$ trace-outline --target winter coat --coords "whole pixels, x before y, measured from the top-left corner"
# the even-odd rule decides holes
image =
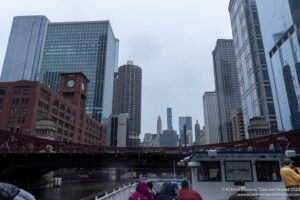
[[[177,200],[179,199],[175,196],[177,196],[174,186],[172,184],[168,184],[161,192],[156,195],[156,200]]]
[[[187,187],[183,187],[183,188],[179,190],[179,193],[178,198],[181,200],[202,200],[202,197],[195,191]]]
[[[141,181],[142,182],[139,182],[136,188],[136,192],[133,193],[129,198],[129,200],[154,200],[154,199],[151,193],[149,192],[148,187],[146,183]]]
[[[21,190],[17,187],[13,185],[5,183],[0,183],[0,199],[3,200],[12,200],[17,196],[20,191]]]

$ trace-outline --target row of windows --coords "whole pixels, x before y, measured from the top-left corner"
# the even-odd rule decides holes
[[[43,90],[41,90],[40,97],[45,100],[49,102],[50,101],[50,97],[51,95],[47,92]]]
[[[20,104],[22,104],[25,105],[23,104],[27,105],[29,101],[28,98],[21,98],[23,99],[19,98],[21,99],[17,98],[13,98],[12,100],[12,104],[18,105],[20,101]]]
[[[45,120],[48,116],[48,114],[47,113],[40,110],[38,110],[38,116],[44,118]]]
[[[59,107],[59,103],[56,99],[54,102],[53,100],[53,106],[57,107],[58,109],[58,107],[62,110],[69,114],[72,113],[72,116],[76,116],[76,112],[74,111],[71,112],[70,108],[67,107],[67,108],[62,104],[61,103]]]
[[[58,112],[58,109],[53,108],[52,111],[53,114],[58,115],[62,118],[64,118],[69,121],[71,121],[72,125],[73,124],[75,123],[75,119],[74,118],[69,116],[70,115],[66,115],[62,112]]]
[[[17,113],[22,114],[26,114],[27,110],[27,108],[25,107],[21,107],[23,108],[11,108],[10,110],[10,114],[19,114]]]
[[[247,182],[253,182],[253,178],[252,167],[251,161],[225,161],[224,163],[225,173],[225,177],[226,181],[234,181],[243,180]],[[279,169],[279,165],[278,161],[256,161],[255,163],[256,167],[257,179],[258,182],[280,182],[281,180]],[[221,182],[222,180],[221,169],[221,165],[220,161],[200,161],[200,167],[197,172],[198,176],[198,181],[205,182],[203,181],[212,182]]]
[[[39,107],[43,108],[47,110],[48,110],[49,106],[48,104],[44,103],[41,101],[38,102]]]
[[[10,117],[9,119],[8,117],[8,124],[16,124],[16,121],[19,125],[20,123],[24,124],[25,122],[25,117],[17,117],[19,118],[14,117]]]
[[[16,95],[21,95],[21,94],[25,95],[29,95],[29,88],[18,88],[16,89],[15,89],[13,94]]]

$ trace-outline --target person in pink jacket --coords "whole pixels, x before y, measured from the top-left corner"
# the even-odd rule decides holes
[[[147,184],[145,183],[146,182],[140,181],[137,186],[136,188],[136,192],[133,193],[129,198],[129,200],[154,200],[154,199],[148,188]]]

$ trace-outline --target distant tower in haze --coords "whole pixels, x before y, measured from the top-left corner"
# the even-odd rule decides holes
[[[169,130],[173,130],[172,121],[172,108],[168,107],[170,108],[167,108],[167,129]]]
[[[199,120],[196,120],[195,129],[195,141],[198,145],[198,143],[200,139],[200,125],[198,121]]]
[[[183,147],[186,143],[187,146],[191,146],[193,143],[193,134],[192,121],[192,117],[179,117],[179,127],[180,143]],[[186,126],[186,134],[185,136],[184,130],[184,126]]]
[[[162,125],[161,118],[162,117],[158,116],[157,123],[157,134],[162,134]]]

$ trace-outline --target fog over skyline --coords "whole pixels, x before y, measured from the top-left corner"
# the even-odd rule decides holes
[[[203,107],[202,97],[205,91],[211,91],[215,90],[214,81],[212,54],[217,39],[231,39],[232,37],[228,8],[229,0],[191,0],[187,1],[179,0],[82,0],[13,0],[2,2],[0,10],[0,70],[1,72],[13,18],[14,16],[33,15],[44,15],[52,22],[81,21],[109,20],[115,36],[120,41],[119,56],[119,66],[126,64],[129,59],[142,68],[142,138],[146,132],[156,133],[157,116],[161,116],[163,130],[167,129],[167,107],[173,107],[173,128],[178,131],[178,116],[191,116],[193,120],[193,129],[197,119],[202,129],[204,124]]]

